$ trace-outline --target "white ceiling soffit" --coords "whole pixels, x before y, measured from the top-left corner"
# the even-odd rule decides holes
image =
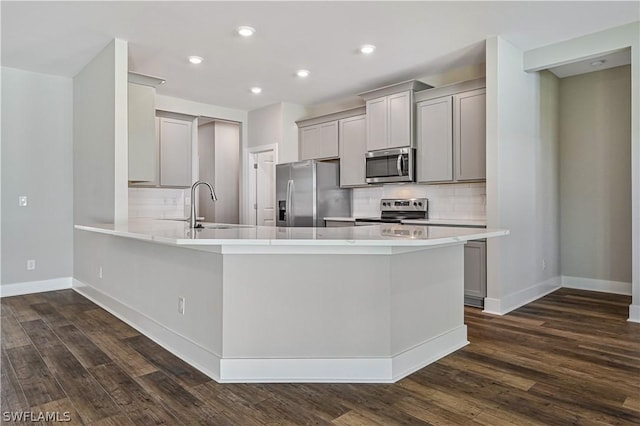
[[[498,34],[524,51],[638,20],[640,2],[577,1],[559,2],[433,2],[429,1],[325,2],[224,2],[152,1],[130,2],[51,1],[37,2],[1,1],[1,65],[32,71],[72,77],[115,37],[129,41],[129,70],[137,73],[162,76],[168,81],[157,89],[157,93],[222,106],[250,110],[282,101],[306,105],[316,105],[399,81],[484,62],[484,39]],[[234,30],[243,24],[257,29],[253,37],[241,38]],[[363,56],[358,50],[364,43],[378,46],[373,55]],[[202,56],[205,60],[198,67],[187,62],[188,55]],[[294,75],[297,69],[309,69],[310,76],[303,79]],[[252,86],[262,87],[262,93],[256,96],[249,91]]]
[[[596,57],[563,65],[548,69],[559,78],[563,78],[606,69],[631,64],[631,50],[628,48]]]

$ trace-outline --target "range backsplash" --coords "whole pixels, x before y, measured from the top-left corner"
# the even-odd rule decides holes
[[[363,188],[354,188],[352,192],[352,216],[379,216],[380,210],[379,203],[382,198],[429,198],[429,219],[457,219],[486,220],[486,185],[483,181],[478,183],[468,183],[433,185],[409,184],[392,184]]]

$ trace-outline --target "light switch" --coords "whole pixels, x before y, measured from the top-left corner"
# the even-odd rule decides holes
[[[27,196],[19,196],[19,205],[20,207],[24,207],[27,206]]]

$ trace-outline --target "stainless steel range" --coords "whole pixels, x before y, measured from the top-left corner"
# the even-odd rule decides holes
[[[428,199],[424,198],[412,198],[410,199],[382,199],[380,202],[380,218],[357,218],[355,221],[357,226],[379,223],[400,223],[405,219],[428,219]]]

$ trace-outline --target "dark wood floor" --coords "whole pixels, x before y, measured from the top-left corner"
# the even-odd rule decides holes
[[[465,425],[473,423],[491,425],[546,425],[591,424],[640,425],[640,325],[626,322],[630,297],[563,289],[503,317],[490,316],[472,308],[465,310],[470,345],[392,385],[372,384],[217,384],[86,299],[69,290],[1,299],[1,409],[5,425],[6,413],[22,411],[70,413],[72,424],[111,425],[243,425],[288,424],[382,425],[413,424]]]

